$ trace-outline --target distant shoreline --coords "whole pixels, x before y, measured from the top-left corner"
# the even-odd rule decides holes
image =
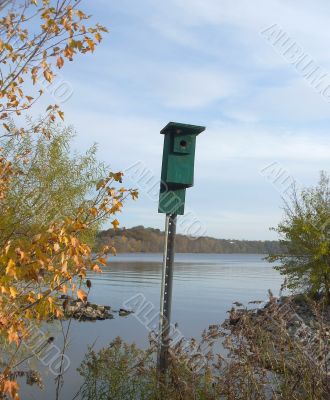
[[[193,238],[185,235],[178,234],[176,238],[176,253],[190,253],[194,254],[198,253],[213,254],[277,254],[282,252],[283,250],[279,241],[264,240],[266,241],[250,240],[218,239],[210,237]],[[95,250],[99,249],[105,245],[109,245],[115,247],[118,253],[161,253],[163,249],[164,232],[153,228],[146,228],[141,225],[136,227],[127,229],[123,228],[114,230],[112,229],[98,232]]]
[[[261,253],[239,252],[241,253],[233,252],[221,252],[223,253],[217,252],[184,252],[176,251],[175,253],[176,255],[185,254],[190,254],[192,255],[197,254],[218,255],[253,255],[268,256],[268,253]],[[123,255],[134,254],[150,254],[154,255],[158,254],[163,255],[163,251],[132,251],[128,252],[117,252],[117,256]]]

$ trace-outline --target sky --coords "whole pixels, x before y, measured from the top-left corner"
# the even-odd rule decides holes
[[[77,132],[74,147],[82,152],[95,142],[99,145],[98,157],[113,169],[126,171],[125,185],[140,188],[140,199],[135,202],[128,202],[119,218],[122,227],[141,225],[163,229],[165,216],[157,212],[157,199],[164,137],[158,133],[170,121],[206,126],[206,131],[197,137],[194,187],[187,190],[186,213],[178,227],[179,232],[221,238],[258,240],[277,239],[276,233],[268,229],[277,225],[283,216],[282,199],[294,179],[300,186],[316,185],[320,170],[329,171],[330,136],[328,131],[330,116],[330,53],[329,2],[321,0],[176,0],[159,1],[151,0],[86,0],[84,8],[93,16],[92,20],[108,27],[109,32],[93,55],[87,55],[65,65],[56,79],[70,87],[70,95],[62,96],[61,107],[65,114],[66,123],[74,126]],[[306,76],[312,70],[324,77],[325,86],[321,89]],[[141,171],[145,172],[150,179],[141,179]]]

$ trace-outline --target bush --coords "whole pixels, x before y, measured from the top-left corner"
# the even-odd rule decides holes
[[[281,239],[281,243],[286,250],[282,254],[274,255],[267,258],[271,262],[280,261],[281,265],[275,267],[281,274],[286,276],[288,288],[295,290],[301,290],[313,296],[321,295],[325,295],[330,304],[330,196],[329,177],[322,171],[319,183],[316,187],[308,188],[299,191],[294,187],[289,200],[285,205],[285,217],[275,230],[280,234]]]

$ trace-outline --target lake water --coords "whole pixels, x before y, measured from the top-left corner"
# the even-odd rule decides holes
[[[180,330],[186,338],[200,337],[201,332],[211,324],[219,324],[227,317],[227,312],[236,300],[247,305],[249,301],[268,299],[268,288],[273,291],[274,295],[278,294],[283,279],[261,255],[239,254],[176,254],[175,266],[172,309],[172,322],[177,322]],[[109,305],[114,309],[118,309],[134,296],[144,296],[146,302],[150,302],[151,315],[156,315],[159,309],[162,258],[162,254],[122,254],[112,259],[102,274],[89,274],[92,284],[89,301],[98,304]],[[95,350],[104,346],[120,335],[126,342],[134,342],[141,346],[147,346],[148,330],[133,314],[125,318],[116,316],[113,320],[90,322],[72,322],[70,330],[70,344],[66,353],[70,361],[70,366],[65,375],[65,382],[60,399],[71,400],[79,388],[81,383],[77,368],[80,364],[89,345],[95,343]],[[43,373],[45,389],[41,390],[36,388],[24,387],[23,399],[45,399],[50,400],[55,398],[54,376],[44,367],[39,367]],[[52,333],[56,338],[55,344],[61,345],[61,333],[59,327],[51,324]]]

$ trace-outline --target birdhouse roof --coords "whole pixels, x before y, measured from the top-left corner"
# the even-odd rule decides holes
[[[206,128],[202,126],[198,126],[194,125],[180,123],[174,122],[169,122],[161,131],[160,133],[163,134],[184,134],[184,135],[188,134],[193,135],[197,135],[204,131]]]

